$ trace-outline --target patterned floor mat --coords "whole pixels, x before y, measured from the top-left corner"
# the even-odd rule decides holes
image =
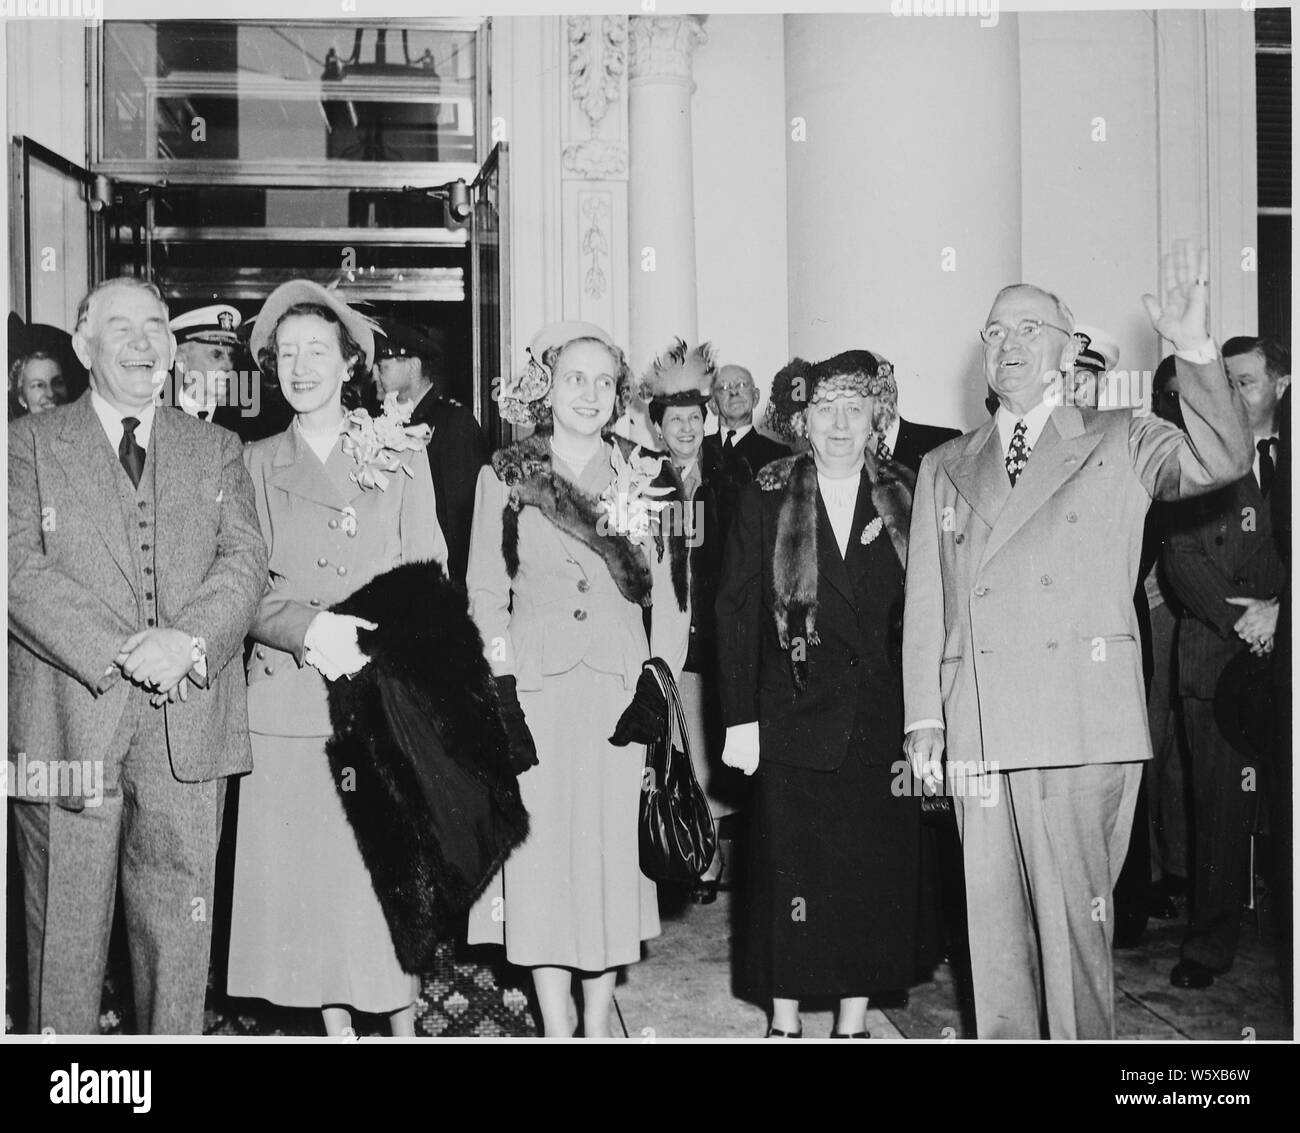
[[[476,958],[467,960],[451,943],[440,945],[433,970],[422,978],[417,1006],[416,1033],[422,1037],[529,1037],[537,1034],[526,990],[526,974]],[[232,998],[219,989],[215,965],[210,975],[204,1022],[204,1034],[228,1036],[322,1036],[324,1031],[319,1011],[279,1007],[264,1001]],[[131,1034],[136,1032],[131,1002],[129,973],[123,964],[115,964],[105,983],[100,1022],[102,1034]],[[7,985],[5,1031],[12,1034],[24,1015],[22,977],[13,973],[11,961]],[[359,1013],[352,1022],[358,1036],[384,1036],[390,1032],[385,1018]]]

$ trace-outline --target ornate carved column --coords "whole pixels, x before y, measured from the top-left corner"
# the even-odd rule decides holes
[[[635,16],[629,20],[629,109],[630,165],[628,220],[631,315],[629,361],[639,371],[677,335],[694,344],[698,336],[691,118],[693,51],[707,39],[701,16]]]
[[[627,194],[628,176],[627,17],[616,15],[582,15],[563,18],[567,80],[562,119],[562,208],[564,296],[564,317],[591,321],[608,329],[621,344],[626,344],[628,332]]]

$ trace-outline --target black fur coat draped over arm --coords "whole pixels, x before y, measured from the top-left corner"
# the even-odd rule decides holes
[[[333,609],[375,623],[378,629],[358,631],[358,646],[371,660],[357,675],[329,683],[329,706],[333,734],[326,748],[336,786],[390,929],[398,958],[405,970],[416,973],[429,969],[438,941],[455,934],[465,913],[528,830],[528,817],[508,762],[506,738],[480,633],[469,615],[464,591],[449,582],[438,563],[407,563],[377,577]]]

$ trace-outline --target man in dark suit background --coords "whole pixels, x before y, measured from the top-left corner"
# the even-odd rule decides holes
[[[1242,754],[1215,722],[1215,691],[1227,666],[1247,648],[1258,657],[1272,654],[1278,618],[1278,597],[1286,581],[1286,569],[1274,540],[1269,496],[1276,473],[1279,401],[1289,382],[1289,356],[1283,347],[1258,339],[1238,336],[1225,342],[1222,352],[1229,377],[1245,406],[1255,446],[1253,471],[1218,492],[1179,505],[1165,552],[1166,573],[1186,613],[1180,626],[1178,650],[1179,688],[1192,766],[1194,849],[1193,913],[1182,944],[1181,959],[1171,972],[1171,983],[1180,988],[1204,988],[1233,964],[1241,914],[1249,883],[1249,841],[1259,814],[1258,768],[1249,776]]]
[[[718,434],[705,437],[703,452],[705,463],[719,472],[716,478],[719,522],[721,527],[720,538],[725,539],[740,492],[751,482],[763,466],[791,453],[787,446],[760,433],[754,427],[753,415],[758,401],[758,393],[751,373],[741,365],[729,364],[719,369],[713,392],[712,406],[720,421]]]
[[[444,357],[438,345],[416,330],[390,320],[379,321],[385,337],[376,339],[376,372],[381,398],[395,392],[400,402],[413,405],[409,425],[428,424],[433,432],[427,451],[435,490],[437,517],[449,547],[447,567],[450,577],[464,587],[476,484],[479,471],[488,461],[489,449],[478,422],[463,405],[441,394],[438,384],[443,375]]]
[[[251,768],[245,686],[240,660],[243,639],[267,583],[267,555],[238,438],[154,401],[167,377],[176,350],[162,296],[152,284],[121,277],[96,286],[79,307],[73,346],[90,373],[91,390],[71,404],[12,423],[9,434],[9,737],[15,834],[24,877],[31,1029],[70,1034],[96,1033],[115,900],[120,891],[126,921],[138,1029],[147,1033],[201,1033],[210,948],[215,866],[226,778]]]
[[[873,399],[876,415],[874,427],[879,437],[875,452],[879,459],[891,459],[915,472],[919,469],[922,458],[938,445],[961,435],[960,431],[952,428],[916,423],[901,418],[898,409],[898,389],[892,364],[874,353],[866,351],[850,351],[839,357],[847,358],[857,353],[870,354],[877,360],[880,393]]]

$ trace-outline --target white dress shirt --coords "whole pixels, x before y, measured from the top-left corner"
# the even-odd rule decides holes
[[[134,432],[135,439],[141,448],[147,450],[154,420],[155,406],[153,402],[141,409],[123,413],[110,404],[96,391],[91,390],[91,404],[115,453],[117,452],[123,438],[122,420],[127,417],[134,417],[140,422]]]
[[[190,416],[198,418],[203,411],[208,415],[204,419],[211,422],[218,403],[215,398],[210,402],[204,402],[194,398],[181,389],[177,399],[177,406]]]
[[[1257,486],[1263,487],[1260,477],[1260,467],[1261,457],[1258,447],[1259,443],[1267,438],[1271,443],[1269,454],[1274,463],[1275,476],[1276,472],[1278,437],[1276,433],[1270,433],[1254,436],[1253,441],[1255,448],[1253,463],[1253,473]]]
[[[826,476],[819,471],[817,475],[819,489],[842,558],[846,558],[860,481],[861,465],[857,470],[848,476],[834,479]]]
[[[342,426],[342,421],[334,430],[310,431],[302,427],[299,418],[295,417],[293,426],[302,438],[323,464],[327,461],[339,439]]]
[[[1019,417],[1005,408],[1000,406],[995,417],[1004,458],[1008,451],[1016,423],[1022,419],[1026,425],[1025,439],[1026,445],[1032,451],[1055,406],[1043,402]]]
[[[734,430],[722,423],[719,428],[719,434],[725,444],[730,433],[731,444],[735,447],[753,428],[752,423],[737,427]]]

